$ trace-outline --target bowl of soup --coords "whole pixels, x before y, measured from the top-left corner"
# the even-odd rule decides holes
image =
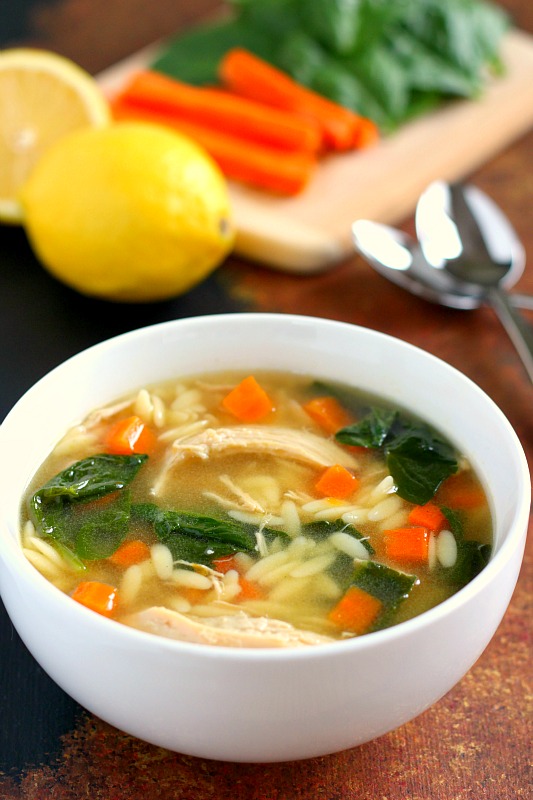
[[[473,665],[493,636],[510,601],[522,560],[530,504],[530,481],[524,452],[508,420],[484,392],[452,367],[403,341],[350,324],[294,315],[232,314],[177,320],[127,333],[86,350],[50,372],[20,399],[0,427],[0,593],[15,627],[33,656],[58,685],[89,711],[131,735],[180,753],[221,760],[255,762],[294,760],[331,753],[367,742],[416,717],[453,687]]]

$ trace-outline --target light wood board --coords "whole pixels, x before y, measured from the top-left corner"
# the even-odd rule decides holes
[[[234,183],[230,187],[237,228],[236,253],[276,269],[306,274],[329,269],[352,252],[351,223],[360,217],[392,224],[398,223],[413,212],[419,195],[432,180],[457,180],[467,175],[533,126],[533,36],[517,30],[508,33],[503,45],[503,59],[506,66],[505,76],[491,81],[480,99],[473,101],[455,100],[439,110],[408,124],[367,151],[329,157],[322,162],[307,189],[297,197],[281,198]],[[98,79],[105,91],[111,93],[117,90],[134,70],[150,63],[159,48],[155,45],[101,74]]]

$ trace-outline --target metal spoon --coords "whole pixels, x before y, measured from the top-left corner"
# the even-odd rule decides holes
[[[405,232],[383,224],[361,218],[352,224],[352,234],[355,247],[374,269],[384,277],[413,294],[431,302],[453,308],[466,310],[478,308],[485,300],[485,291],[477,287],[469,287],[469,291],[464,291],[455,278],[444,270],[436,268],[428,262],[419,243]],[[509,297],[515,306],[533,310],[533,296],[514,294]],[[514,271],[516,281],[524,266]]]
[[[524,250],[510,222],[489,197],[472,185],[450,184],[437,181],[429,186],[419,199],[416,212],[416,227],[422,253],[430,266],[454,280],[459,291],[474,294],[493,307],[522,360],[529,377],[533,382],[533,331],[520,314],[506,292],[506,287],[512,285],[522,274],[525,264]]]

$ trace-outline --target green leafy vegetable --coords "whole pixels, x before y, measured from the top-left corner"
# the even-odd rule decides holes
[[[380,600],[383,605],[383,609],[372,629],[385,627],[398,607],[409,595],[413,587],[419,582],[416,576],[399,571],[374,561],[356,561],[351,584],[367,592]]]
[[[158,540],[166,545],[170,550],[174,560],[184,560],[209,566],[213,559],[238,552],[254,552],[256,548],[256,538],[249,526],[243,525],[230,519],[222,520],[185,512],[161,509],[152,504],[132,504],[132,518],[150,524]]]
[[[175,38],[151,66],[163,72],[193,83],[216,83],[218,63],[226,51],[235,46],[244,47],[269,61],[309,87],[370,117],[385,130],[390,130],[448,97],[476,97],[482,89],[488,71],[501,72],[503,68],[499,52],[502,37],[510,22],[502,8],[485,0],[331,0],[231,0],[232,12],[227,19],[199,27]]]
[[[346,427],[337,432],[336,439],[343,444],[383,450],[389,471],[396,483],[398,495],[411,502],[418,504],[423,504],[431,500],[443,480],[457,471],[457,461],[454,449],[442,439],[425,423],[412,421],[398,412],[374,407],[367,416],[357,423]]]
[[[450,529],[456,540],[457,546],[457,559],[453,567],[441,568],[447,582],[459,588],[467,584],[482,571],[489,561],[492,551],[492,545],[469,539],[465,539],[462,521],[459,513],[448,508],[441,508],[449,523]]]
[[[30,516],[40,534],[49,537],[58,543],[73,564],[79,567],[80,559],[94,559],[106,557],[112,554],[124,539],[128,531],[130,499],[129,492],[123,491],[131,482],[148,457],[144,455],[124,456],[101,454],[78,461],[55,476],[31,496],[29,507]],[[102,498],[116,493],[116,497],[102,502]]]

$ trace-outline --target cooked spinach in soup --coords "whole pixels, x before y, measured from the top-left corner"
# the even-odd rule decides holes
[[[402,622],[438,604],[469,582],[486,565],[491,549],[492,526],[487,497],[467,460],[437,431],[405,411],[341,385],[324,384],[301,376],[267,372],[249,376],[235,373],[208,374],[152,386],[95,411],[65,435],[37,473],[23,508],[23,546],[28,559],[56,586],[89,609],[139,629],[188,642],[243,647],[303,646],[355,637]]]

